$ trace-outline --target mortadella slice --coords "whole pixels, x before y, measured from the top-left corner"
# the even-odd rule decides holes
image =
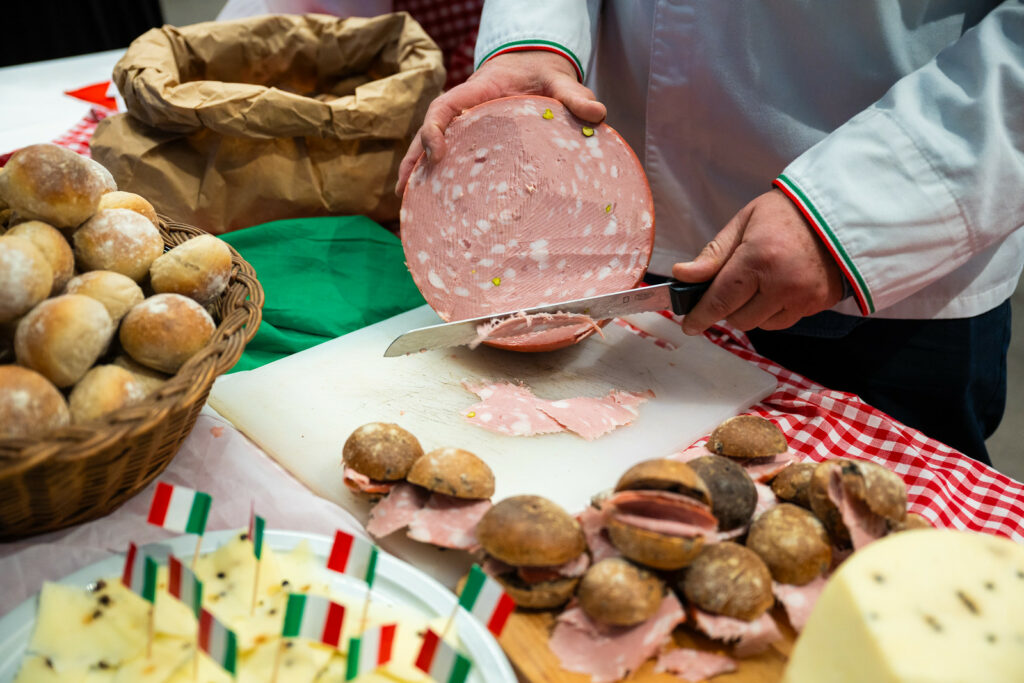
[[[480,519],[492,506],[490,500],[468,500],[433,492],[423,508],[417,512],[409,525],[407,535],[414,540],[442,547],[472,551],[479,547],[475,534],[475,528]]]
[[[425,505],[430,495],[428,489],[405,482],[400,482],[393,485],[388,495],[379,501],[370,511],[366,531],[375,538],[381,538],[409,525],[417,514]]]
[[[573,117],[560,101],[531,95],[491,100],[455,117],[445,132],[448,153],[434,164],[420,159],[407,184],[400,215],[403,249],[412,277],[428,304],[446,321],[460,320],[633,288],[642,278],[651,254],[654,232],[654,210],[649,186],[639,160],[622,138],[606,124],[592,125]],[[567,347],[594,332],[593,321],[486,343],[527,352]]]
[[[738,665],[736,661],[725,655],[689,648],[677,648],[663,653],[658,657],[654,670],[658,673],[670,673],[692,683],[698,683],[721,674],[734,672],[738,670]]]
[[[559,616],[549,642],[550,649],[558,658],[563,669],[590,675],[593,683],[604,683],[623,679],[659,651],[662,645],[669,641],[674,628],[685,621],[685,614],[680,603],[673,593],[669,592],[664,598],[656,613],[646,621],[631,627],[617,627],[598,624],[591,619],[577,606],[569,608]]]
[[[694,626],[710,638],[721,641],[734,643],[733,654],[738,657],[752,656],[768,649],[772,643],[780,641],[783,637],[776,624],[768,612],[751,621],[710,613],[691,606]]]

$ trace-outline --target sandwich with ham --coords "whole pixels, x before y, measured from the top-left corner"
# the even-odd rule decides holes
[[[810,481],[809,496],[812,511],[820,519],[833,542],[840,549],[858,549],[900,527],[906,516],[907,495],[905,483],[898,475],[884,467],[871,462],[841,459],[823,461],[816,468]]]
[[[344,483],[355,496],[376,500],[389,493],[394,484],[404,479],[412,466],[423,454],[423,449],[414,435],[394,423],[373,422],[361,426],[352,432],[343,446]]]
[[[639,564],[661,570],[679,569],[689,564],[705,544],[717,540],[718,522],[711,512],[709,492],[703,481],[690,466],[677,460],[657,459],[637,463],[621,476],[612,494],[598,503],[605,521],[605,528],[611,542],[622,555]]]
[[[797,459],[798,455],[788,447],[788,443],[782,431],[771,421],[756,415],[739,415],[728,419],[717,426],[706,443],[705,448],[715,454],[730,458],[745,468],[754,481],[768,482],[791,463]]]
[[[407,535],[414,540],[445,548],[473,551],[478,547],[475,528],[479,520],[491,507],[490,499],[495,490],[495,480],[491,468],[476,455],[466,450],[450,447],[442,447],[428,452],[415,461],[406,473],[405,480],[395,483],[387,496],[371,509],[367,530],[374,537],[384,537],[408,526]]]
[[[543,609],[557,607],[566,603],[573,594],[580,579],[589,565],[584,536],[579,524],[569,513],[552,501],[536,495],[521,495],[507,498],[497,503],[483,515],[476,527],[476,538],[485,554],[481,567],[499,582],[520,607]]]

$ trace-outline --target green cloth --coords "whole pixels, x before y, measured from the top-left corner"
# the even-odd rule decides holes
[[[422,305],[424,301],[405,266],[403,249],[397,237],[370,219],[360,216],[280,220],[221,235],[230,244],[252,265],[265,292],[262,324],[232,371],[249,370]]]

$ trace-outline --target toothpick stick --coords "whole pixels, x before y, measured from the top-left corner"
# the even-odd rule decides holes
[[[201,549],[201,545],[203,537],[202,534],[197,535],[197,540],[195,548],[190,567],[194,572],[196,567],[196,563],[200,554]]]
[[[155,603],[150,603],[148,613],[147,635],[146,656],[147,659],[151,659],[152,655],[152,647],[155,634]]]
[[[285,646],[285,639],[281,638],[275,657],[272,673],[271,683],[277,683],[278,675],[282,659]]]
[[[359,633],[361,634],[365,632],[367,619],[368,619],[368,613],[370,602],[371,587],[368,584],[367,589],[366,598],[364,603],[361,617]]]

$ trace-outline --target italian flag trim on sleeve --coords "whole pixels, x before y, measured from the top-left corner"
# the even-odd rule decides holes
[[[220,622],[206,609],[202,609],[199,618],[198,646],[223,669],[232,674],[236,672],[237,656],[237,638],[234,632],[229,629]]]
[[[324,597],[304,594],[289,594],[282,632],[282,638],[292,638],[299,637],[313,640],[337,648],[340,642],[345,614],[344,607]]]
[[[158,482],[147,521],[152,524],[174,531],[202,535],[205,531],[208,515],[212,500],[208,494],[180,486],[173,486],[164,482]]]
[[[435,681],[439,683],[463,683],[467,678],[472,665],[469,659],[456,651],[452,646],[439,637],[437,633],[428,628],[425,633],[422,645],[415,661],[415,666],[426,673]]]
[[[364,581],[371,587],[375,577],[378,552],[377,547],[366,540],[343,531],[338,530],[327,562],[327,568]]]
[[[570,49],[565,46],[553,41],[536,39],[538,40],[521,40],[505,43],[496,48],[483,57],[475,68],[478,69],[490,59],[501,54],[520,51],[533,51],[538,50],[551,52],[559,55],[567,59],[575,69],[578,80],[582,83],[584,79],[583,65],[579,59]]]
[[[500,637],[508,618],[515,608],[515,602],[504,590],[499,582],[488,576],[478,565],[474,563],[470,571],[465,585],[459,598],[459,604],[468,611],[491,631],[496,637]]]
[[[189,568],[174,556],[170,555],[168,559],[168,592],[191,609],[198,619],[202,608],[203,584]]]
[[[803,191],[786,174],[781,174],[774,180],[773,185],[783,192],[797,207],[818,235],[839,267],[844,276],[851,285],[860,310],[865,316],[874,312],[875,308],[869,289],[854,263],[821,213],[817,210]]]
[[[122,583],[133,592],[151,603],[155,603],[158,565],[156,561],[147,555],[140,555],[136,544],[130,542],[122,577]]]
[[[350,639],[347,656],[346,669],[346,681],[352,680],[365,673],[373,671],[389,662],[391,658],[397,624],[388,624],[372,628],[364,632],[359,636]]]

